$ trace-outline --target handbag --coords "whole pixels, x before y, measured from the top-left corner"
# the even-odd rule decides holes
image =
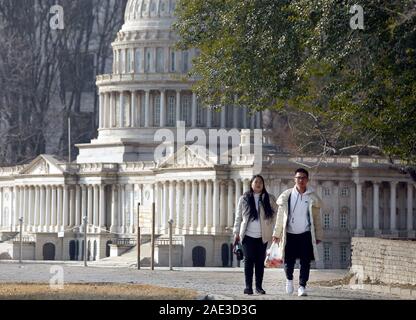
[[[236,255],[237,260],[239,260],[239,261],[243,260],[244,256],[244,255],[241,244],[239,243],[241,242],[237,242],[234,247],[233,253]]]

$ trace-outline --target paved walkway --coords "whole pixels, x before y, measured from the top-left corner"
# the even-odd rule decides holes
[[[258,295],[248,296],[243,294],[244,282],[244,273],[242,268],[174,268],[173,272],[165,268],[157,268],[153,271],[148,268],[137,269],[130,267],[116,265],[95,263],[91,262],[88,268],[84,267],[82,262],[54,262],[49,263],[41,262],[26,262],[22,265],[12,262],[0,262],[0,284],[17,282],[24,283],[49,283],[52,276],[51,267],[55,265],[63,266],[65,283],[121,283],[144,284],[176,288],[186,288],[198,291],[200,297],[212,296],[216,299],[261,300],[296,300],[300,299],[315,300],[357,300],[380,299],[398,299],[398,297],[387,294],[379,294],[358,290],[345,289],[339,286],[331,287],[321,286],[313,282],[341,279],[347,274],[347,270],[311,270],[311,274],[309,290],[309,296],[300,298],[295,295],[289,296],[284,293],[285,276],[282,269],[266,269],[264,279],[264,288],[268,293],[263,296]],[[297,284],[298,270],[295,270],[295,285]]]

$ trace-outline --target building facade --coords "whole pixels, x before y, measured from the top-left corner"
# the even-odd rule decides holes
[[[149,237],[151,230],[153,205],[155,209],[156,245],[156,264],[167,265],[168,259],[166,242],[169,224],[173,222],[174,242],[174,266],[230,266],[234,264],[230,250],[235,210],[238,199],[249,187],[249,182],[253,174],[260,173],[265,177],[269,192],[277,196],[284,190],[293,186],[294,169],[302,166],[310,168],[311,183],[323,200],[322,219],[325,230],[323,244],[318,246],[321,257],[315,268],[345,268],[349,266],[351,236],[380,236],[414,238],[416,227],[415,182],[408,176],[396,172],[385,159],[356,156],[320,159],[312,157],[297,158],[283,153],[272,142],[273,123],[271,112],[252,114],[243,108],[232,106],[219,110],[203,107],[191,89],[193,81],[187,75],[197,50],[179,51],[174,47],[178,37],[173,30],[175,0],[130,0],[127,5],[124,24],[113,45],[114,57],[112,74],[97,76],[100,101],[99,136],[88,144],[77,145],[80,151],[76,162],[69,163],[50,155],[41,155],[30,164],[0,169],[0,259],[19,259],[17,240],[21,217],[24,240],[23,258],[41,260],[83,260],[83,220],[86,216],[88,240],[88,260],[98,260],[113,254],[120,254],[132,245],[139,223],[143,237]]]

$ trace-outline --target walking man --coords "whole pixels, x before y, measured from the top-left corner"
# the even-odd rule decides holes
[[[278,210],[277,218],[273,236],[273,241],[278,243],[282,241],[284,268],[286,276],[286,292],[291,295],[294,291],[293,282],[293,275],[296,259],[300,259],[300,270],[298,296],[306,296],[306,286],[309,279],[310,267],[311,260],[318,260],[317,244],[321,242],[323,233],[321,225],[320,211],[321,201],[312,188],[308,186],[309,174],[307,170],[300,168],[295,171],[295,187],[287,190],[282,193],[277,200]]]

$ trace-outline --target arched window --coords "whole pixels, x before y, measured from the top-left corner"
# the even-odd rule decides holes
[[[146,48],[146,54],[145,59],[146,57],[145,66],[145,72],[150,72],[151,60],[152,59],[151,54],[151,50],[148,48]]]

